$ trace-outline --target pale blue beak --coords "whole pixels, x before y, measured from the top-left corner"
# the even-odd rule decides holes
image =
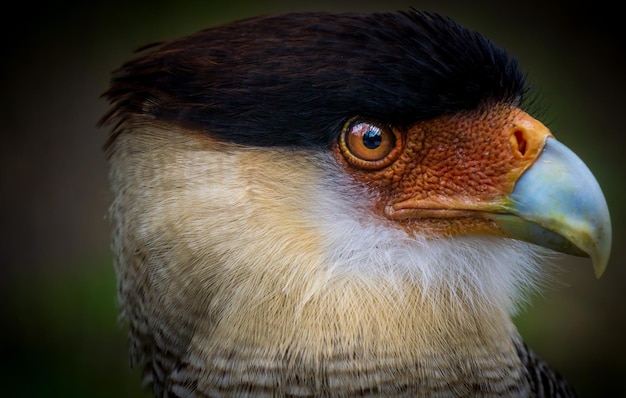
[[[493,219],[507,235],[561,252],[591,258],[596,276],[600,277],[606,268],[610,253],[612,236],[610,217],[606,201],[599,185],[589,169],[572,151],[552,137],[548,137],[541,153],[534,163],[517,181],[505,207],[510,215],[500,214]]]

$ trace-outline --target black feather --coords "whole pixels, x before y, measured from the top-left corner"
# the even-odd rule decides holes
[[[112,110],[101,122],[122,122],[134,114],[143,114],[202,130],[221,140],[256,146],[328,146],[337,136],[344,122],[354,115],[367,116],[389,124],[402,125],[464,110],[470,110],[492,101],[520,104],[525,90],[524,76],[519,70],[517,61],[480,34],[466,29],[449,19],[435,14],[412,11],[394,13],[348,14],[305,13],[249,19],[205,30],[191,36],[159,45],[153,51],[126,64],[118,72],[105,96],[113,103]]]

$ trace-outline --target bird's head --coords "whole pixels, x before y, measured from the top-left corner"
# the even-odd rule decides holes
[[[115,125],[107,147],[116,199],[113,208],[119,235],[134,239],[132,251],[164,264],[149,277],[154,285],[190,274],[199,275],[197,287],[211,300],[207,287],[227,289],[215,279],[269,288],[244,299],[255,301],[297,290],[305,299],[324,293],[332,280],[341,286],[358,281],[383,289],[384,280],[408,280],[423,287],[447,286],[474,295],[510,296],[538,272],[544,250],[535,244],[554,250],[591,257],[598,277],[607,265],[612,232],[606,203],[597,183],[586,166],[526,109],[528,90],[516,60],[482,36],[438,15],[412,12],[372,14],[296,14],[239,21],[156,46],[122,67],[105,96],[114,104],[104,121]],[[230,298],[237,297],[243,289],[231,286]]]

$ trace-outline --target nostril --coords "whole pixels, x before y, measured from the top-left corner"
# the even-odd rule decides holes
[[[513,133],[517,143],[517,149],[522,156],[525,155],[526,151],[527,143],[526,139],[524,138],[524,134],[522,130],[517,130]]]

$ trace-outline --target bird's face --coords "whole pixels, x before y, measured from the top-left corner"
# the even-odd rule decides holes
[[[349,121],[340,135],[334,148],[336,158],[353,178],[378,193],[376,210],[380,215],[404,225],[407,230],[434,237],[474,233],[494,234],[500,231],[488,215],[507,212],[508,197],[522,173],[531,166],[540,153],[550,132],[545,126],[516,107],[496,107],[482,111],[467,112],[416,123],[405,128],[390,126],[357,118]]]
[[[597,276],[601,275],[608,260],[610,227],[607,207],[597,183],[582,187],[581,181],[589,181],[590,173],[572,152],[560,147],[559,162],[550,161],[549,170],[542,171],[540,177],[528,177],[519,183],[522,175],[537,162],[549,142],[554,142],[554,137],[546,126],[517,107],[498,105],[470,112],[463,112],[413,124],[405,128],[356,117],[346,123],[334,146],[335,157],[348,174],[375,194],[374,211],[400,225],[411,235],[419,234],[430,238],[472,234],[508,236],[544,245],[559,251],[593,257]],[[575,204],[575,208],[546,199],[545,195]],[[567,180],[565,176],[574,176],[576,181]],[[571,224],[566,221],[573,218],[577,221]],[[548,154],[538,163],[545,163]],[[524,197],[520,197],[520,191],[525,191]]]

